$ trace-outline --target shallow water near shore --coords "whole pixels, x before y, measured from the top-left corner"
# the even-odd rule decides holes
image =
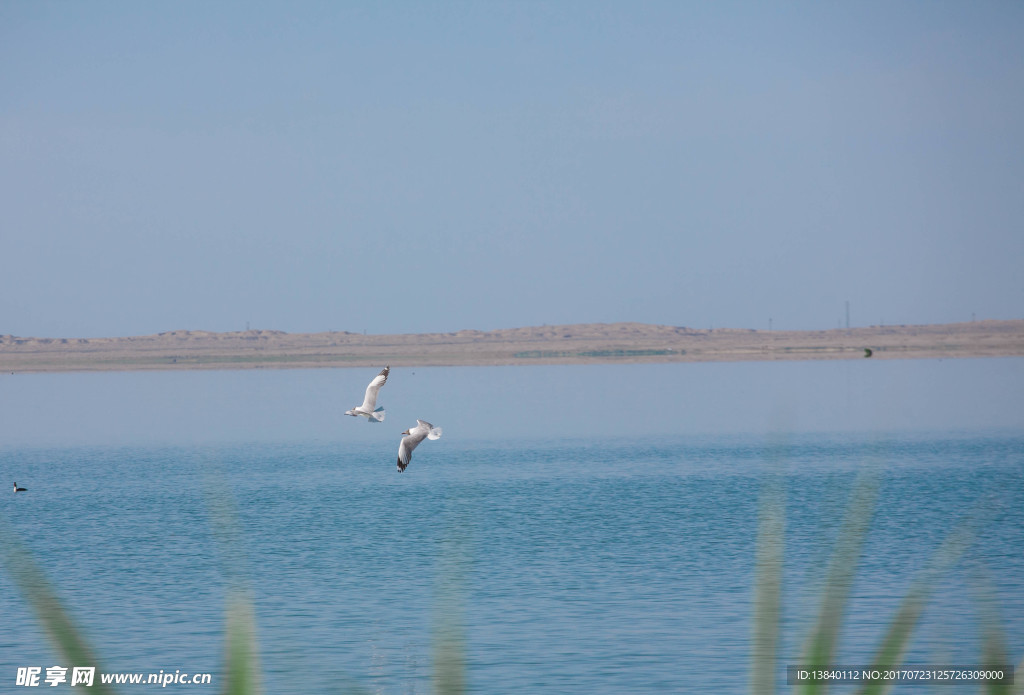
[[[412,423],[405,417],[376,426],[335,417],[333,435],[280,442],[108,442],[47,446],[44,439],[0,448],[0,470],[30,491],[0,498],[0,510],[94,645],[104,671],[214,673],[214,683],[190,691],[220,691],[227,574],[241,574],[253,595],[265,693],[340,692],[352,683],[380,693],[431,693],[432,642],[446,614],[463,626],[468,683],[474,692],[496,693],[747,692],[759,502],[766,481],[781,480],[785,489],[786,535],[779,684],[786,664],[795,664],[817,611],[821,584],[854,480],[867,467],[878,477],[879,497],[841,635],[838,662],[868,664],[901,599],[947,534],[968,515],[979,515],[982,529],[961,561],[941,579],[904,663],[978,663],[981,627],[973,592],[981,572],[993,585],[1013,664],[1024,654],[1024,429],[969,427],[941,433],[925,426],[962,405],[933,403],[919,409],[921,426],[882,432],[639,433],[629,423],[581,437],[576,413],[569,412],[567,434],[556,434],[523,416],[518,436],[460,437],[477,415],[432,419],[446,429],[443,439],[420,445],[406,474],[395,472],[396,432]],[[506,371],[448,370],[447,378],[475,395],[506,391],[515,406],[528,407],[530,394],[555,380],[561,403],[571,410],[613,411],[634,375],[653,375],[676,386],[680,375],[665,371],[628,370],[582,402],[566,388],[576,375],[547,369]],[[0,572],[0,682],[14,683],[17,667],[61,664],[7,574]],[[941,391],[976,404],[984,386],[988,403],[1014,406],[1018,362],[1001,362],[1006,393],[993,386],[992,361],[977,361],[976,374],[958,364]],[[174,386],[177,403],[206,396],[228,404],[253,391],[253,374],[234,380],[241,390],[225,394],[223,376]],[[210,514],[222,493],[233,507],[239,547],[226,548]],[[904,389],[929,388],[903,372],[884,382],[898,401],[919,401]],[[856,381],[852,394],[830,391],[838,413],[862,396],[874,398],[873,387]],[[416,404],[428,389],[394,390]],[[294,402],[264,385],[282,408]],[[516,410],[497,405],[508,423]],[[924,374],[937,365],[906,365]],[[308,386],[309,373],[290,373]],[[665,392],[653,386],[659,408]]]

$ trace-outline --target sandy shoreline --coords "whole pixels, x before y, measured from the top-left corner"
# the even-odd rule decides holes
[[[471,330],[440,334],[365,335],[347,332],[296,334],[262,330],[221,333],[182,330],[137,337],[76,339],[26,338],[0,335],[0,371],[7,373],[93,371],[318,368],[396,366],[462,366],[846,359],[871,359],[1024,356],[1024,320],[990,321],[910,326],[884,326],[818,331],[760,331],[741,329],[704,330],[635,323],[565,325],[506,329],[487,332]]]

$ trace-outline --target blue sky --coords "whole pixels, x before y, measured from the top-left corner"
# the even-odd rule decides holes
[[[138,335],[173,329],[419,332],[584,322],[635,321],[697,327],[815,329],[841,326],[849,300],[852,325],[944,322],[1024,317],[1024,4],[1012,2],[700,3],[696,2],[236,3],[37,2],[0,0],[0,333],[42,336]]]

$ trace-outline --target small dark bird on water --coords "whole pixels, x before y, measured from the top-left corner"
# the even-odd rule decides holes
[[[18,487],[16,482],[14,482],[13,486],[14,490],[13,488],[14,493],[20,492],[27,491],[27,488],[22,487]]]

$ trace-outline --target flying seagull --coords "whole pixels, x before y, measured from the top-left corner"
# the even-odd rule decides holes
[[[18,487],[16,482],[15,481],[13,485],[14,491],[13,489],[14,493],[25,491],[27,491],[27,488],[19,487]]]
[[[379,390],[386,383],[390,368],[386,366],[370,383],[367,387],[362,405],[357,406],[350,410],[346,411],[345,415],[366,417],[369,422],[383,422],[385,415],[385,409],[382,407],[376,407],[376,402]]]
[[[398,453],[397,468],[399,472],[403,472],[409,464],[411,460],[412,451],[426,438],[432,440],[440,439],[442,433],[442,429],[422,420],[417,419],[417,426],[401,433],[405,435],[401,441]]]

